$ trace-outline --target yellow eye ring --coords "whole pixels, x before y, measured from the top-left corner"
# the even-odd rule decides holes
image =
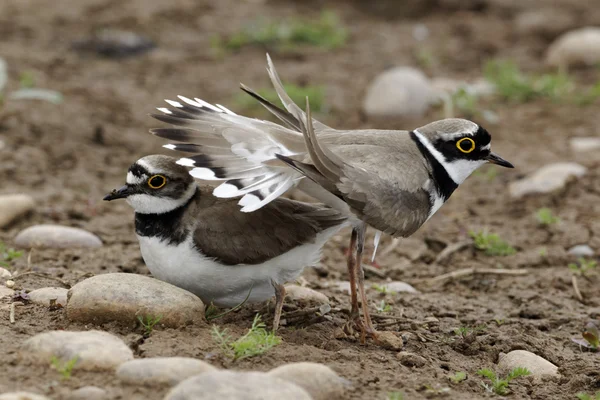
[[[474,140],[470,138],[466,137],[461,139],[456,143],[456,147],[462,152],[465,153],[469,153],[473,151],[474,150],[476,146]],[[470,143],[470,147],[466,149],[462,147],[462,143],[466,141]]]
[[[150,177],[147,182],[149,187],[153,189],[159,189],[165,186],[166,182],[167,182],[165,177],[161,175],[155,175],[151,177]],[[160,182],[154,181],[156,182],[152,182],[156,179],[160,179]]]

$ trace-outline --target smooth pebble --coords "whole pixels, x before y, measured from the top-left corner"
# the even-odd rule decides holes
[[[423,115],[428,108],[434,96],[429,80],[420,70],[410,67],[396,67],[383,72],[374,79],[367,89],[365,98],[363,104],[363,109],[368,117],[417,117]]]
[[[571,149],[575,152],[596,152],[600,151],[600,137],[575,137],[570,140],[570,145]]]
[[[52,300],[56,300],[56,305],[66,306],[67,302],[67,297],[68,289],[56,287],[47,287],[34,290],[28,293],[29,298],[31,302],[42,305],[49,306]]]
[[[590,257],[594,256],[595,253],[593,249],[588,245],[582,244],[584,245],[576,245],[572,247],[568,250],[568,254],[579,257]]]
[[[302,388],[288,381],[260,372],[240,372],[221,370],[205,373],[189,378],[172,389],[166,396],[164,400],[211,400],[216,399],[239,400],[311,400],[311,396]]]
[[[343,399],[345,386],[346,381],[338,376],[331,368],[323,364],[308,362],[299,362],[297,363],[292,363],[280,366],[268,372],[269,375],[286,380],[301,387],[309,393],[313,400],[330,400]]]
[[[35,206],[35,202],[31,196],[23,194],[8,194],[6,195],[0,195],[0,228],[7,226],[16,220],[20,217],[33,210]]]
[[[546,54],[546,63],[554,67],[583,66],[591,66],[600,63],[600,28],[596,27],[586,27],[570,31],[558,37],[548,48]]]
[[[100,388],[95,386],[85,386],[73,391],[68,397],[68,400],[101,400],[108,399],[108,395],[106,390]]]
[[[218,370],[214,366],[201,360],[185,357],[156,357],[154,358],[135,359],[122,364],[118,368],[116,372],[117,377],[124,383],[135,385],[166,385],[173,386],[186,379],[192,376],[211,371]]]
[[[376,340],[377,344],[384,348],[392,350],[401,350],[404,344],[401,336],[399,336],[393,332],[389,331],[379,331],[377,335],[378,335]]]
[[[532,376],[537,377],[547,375],[553,376],[558,375],[558,367],[545,359],[531,352],[523,350],[515,350],[505,354],[501,353],[499,359],[498,365],[503,371],[507,372],[517,367],[523,367],[528,369],[532,374]]]
[[[90,331],[51,331],[38,334],[26,340],[21,346],[20,354],[22,358],[40,364],[48,365],[53,357],[57,357],[65,362],[77,358],[75,369],[92,370],[101,370],[114,369],[120,364],[133,359],[133,352],[121,339],[107,332],[94,330]]]
[[[425,366],[427,362],[425,358],[417,354],[412,353],[404,351],[402,351],[397,354],[397,357],[402,365],[409,367],[413,367],[418,368]]]
[[[384,288],[388,292],[403,293],[401,292],[410,293],[419,293],[413,286],[407,283],[400,281],[391,281],[393,282],[388,282],[380,284],[379,287]]]
[[[321,304],[325,303],[329,303],[328,297],[322,293],[312,289],[305,287],[297,285],[285,285],[286,297],[290,300],[300,302],[313,302]]]
[[[25,248],[97,248],[102,246],[102,241],[95,235],[82,229],[58,225],[48,224],[43,225],[37,225],[29,227],[19,232],[15,239],[15,243],[18,247]]]
[[[67,309],[67,317],[71,320],[86,323],[94,323],[99,324],[114,321],[129,323],[138,321],[138,316],[155,318],[160,317],[159,325],[175,328],[194,323],[203,323],[204,311],[204,305],[198,297],[185,290],[150,277],[135,274],[119,273],[113,273],[94,276],[78,283],[69,290]]]
[[[49,400],[49,398],[39,394],[28,392],[20,391],[22,392],[12,392],[0,394],[0,400]]]
[[[11,272],[4,268],[0,267],[0,279],[10,279],[12,276]]]
[[[576,177],[580,177],[586,174],[587,168],[579,164],[565,162],[550,164],[542,167],[526,177],[520,180],[513,182],[509,185],[509,191],[512,197],[519,198],[529,194],[548,193],[561,189],[565,186],[569,179]]]

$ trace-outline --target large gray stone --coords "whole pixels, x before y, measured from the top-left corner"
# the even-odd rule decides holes
[[[430,83],[426,76],[420,70],[410,67],[396,67],[383,72],[377,76],[367,89],[365,98],[363,104],[363,108],[368,117],[415,117],[422,116],[428,108],[434,96]]]
[[[38,225],[29,227],[19,232],[15,239],[15,243],[18,247],[25,248],[97,248],[102,246],[101,240],[95,235],[82,229],[50,224]]]
[[[286,297],[290,300],[300,302],[312,302],[320,304],[329,303],[328,297],[322,293],[315,290],[297,285],[285,285]]]
[[[211,371],[218,370],[210,364],[201,360],[185,357],[157,357],[155,358],[149,358],[132,360],[120,365],[116,372],[117,377],[125,383],[135,385],[166,385],[173,386],[186,379],[192,376]]]
[[[547,64],[557,67],[562,66],[592,66],[600,63],[600,28],[596,27],[586,27],[568,32],[557,38],[549,47],[546,54],[546,60]]]
[[[24,194],[9,194],[5,195],[0,195],[0,228],[5,227],[27,213],[34,209],[35,205],[35,202],[32,197]]]
[[[551,164],[544,166],[521,180],[513,182],[509,185],[509,191],[512,197],[519,198],[530,194],[549,193],[563,188],[570,179],[580,177],[586,174],[587,168],[579,164],[575,163],[564,162]]]
[[[28,339],[21,345],[20,354],[23,359],[40,364],[49,365],[54,356],[65,362],[78,358],[73,369],[94,370],[107,370],[114,369],[122,363],[133,359],[133,352],[121,339],[107,332],[94,330],[92,331],[51,331],[38,334]]]
[[[88,323],[95,323],[99,324],[114,321],[126,323],[136,322],[139,317],[160,318],[159,325],[170,327],[178,327],[194,323],[203,323],[204,313],[204,306],[201,300],[193,294],[175,286],[150,277],[135,274],[117,273],[94,276],[76,284],[68,292],[67,316],[70,320]]]
[[[341,378],[329,367],[323,364],[307,362],[300,362],[296,363],[292,363],[280,366],[268,372],[269,375],[286,380],[301,387],[309,393],[313,400],[335,400],[344,398],[345,380]]]
[[[311,396],[302,388],[288,381],[260,372],[239,372],[220,370],[219,371],[207,372],[187,379],[172,389],[166,396],[164,400],[213,400],[217,399],[238,400],[311,400]]]

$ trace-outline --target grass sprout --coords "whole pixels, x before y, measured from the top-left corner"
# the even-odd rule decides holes
[[[18,251],[13,248],[9,248],[2,242],[0,242],[0,266],[6,267],[10,267],[10,263],[15,260],[23,256],[23,251]]]
[[[598,391],[594,394],[589,394],[582,392],[577,393],[576,396],[578,400],[600,400],[600,391]]]
[[[217,326],[213,326],[212,336],[214,341],[218,344],[223,353],[228,357],[234,360],[239,360],[263,354],[275,346],[281,343],[281,338],[277,336],[272,332],[268,332],[264,323],[262,322],[259,314],[257,314],[254,319],[252,326],[245,335],[236,340],[232,338],[227,329],[220,330]]]
[[[569,269],[575,274],[579,276],[587,276],[591,272],[595,271],[598,264],[598,262],[594,260],[589,260],[582,257],[578,259],[577,263],[572,263],[568,264]]]
[[[464,372],[461,371],[457,372],[453,375],[449,376],[449,380],[455,384],[458,384],[467,379],[467,376],[465,372]]]
[[[535,217],[539,224],[544,226],[548,226],[556,224],[560,222],[559,218],[554,215],[551,209],[547,208],[541,208],[536,211]]]
[[[506,395],[508,391],[509,385],[512,380],[522,377],[530,375],[531,373],[528,369],[521,367],[516,367],[510,371],[506,377],[500,378],[493,370],[489,369],[482,369],[476,372],[477,374],[483,377],[488,379],[491,383],[482,383],[486,390],[492,393],[500,395]]]
[[[305,45],[328,49],[333,49],[343,46],[347,41],[348,33],[336,14],[330,11],[324,11],[318,19],[300,18],[285,19],[280,21],[268,21],[263,18],[257,20],[252,24],[241,31],[227,38],[214,38],[212,45],[214,49],[237,50],[243,47],[254,45],[269,47],[274,47],[280,50],[293,50],[299,46]]]
[[[387,395],[387,399],[390,400],[404,400],[404,394],[403,392],[395,391],[393,392],[389,392]]]
[[[156,324],[158,324],[162,318],[162,315],[154,316],[150,315],[146,315],[144,316],[138,316],[137,318],[141,325],[144,329],[144,333],[146,337],[151,335]]]
[[[516,250],[506,242],[500,238],[498,234],[490,233],[485,230],[478,232],[471,231],[469,235],[473,238],[476,249],[483,251],[489,256],[506,256],[515,254]]]
[[[376,310],[379,312],[389,312],[393,311],[393,307],[389,304],[386,303],[385,300],[381,300],[380,303],[376,304]]]
[[[64,362],[54,355],[51,360],[51,364],[53,368],[57,370],[62,376],[62,380],[67,380],[71,377],[74,367],[78,360],[78,355],[69,360]]]

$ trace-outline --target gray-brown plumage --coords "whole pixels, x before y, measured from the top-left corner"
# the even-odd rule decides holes
[[[276,294],[277,302],[274,326],[278,325],[284,293],[283,284],[296,278],[307,265],[312,265],[319,261],[321,249],[325,242],[347,222],[347,218],[338,211],[322,204],[309,204],[283,198],[277,199],[253,213],[241,213],[236,199],[224,199],[213,196],[211,187],[198,185],[186,168],[176,164],[173,158],[161,155],[154,155],[141,158],[129,168],[126,185],[106,196],[105,200],[125,198],[135,211],[135,226],[143,258],[154,276],[195,293],[206,302],[231,307],[243,302],[247,297],[250,302],[264,301]]]

